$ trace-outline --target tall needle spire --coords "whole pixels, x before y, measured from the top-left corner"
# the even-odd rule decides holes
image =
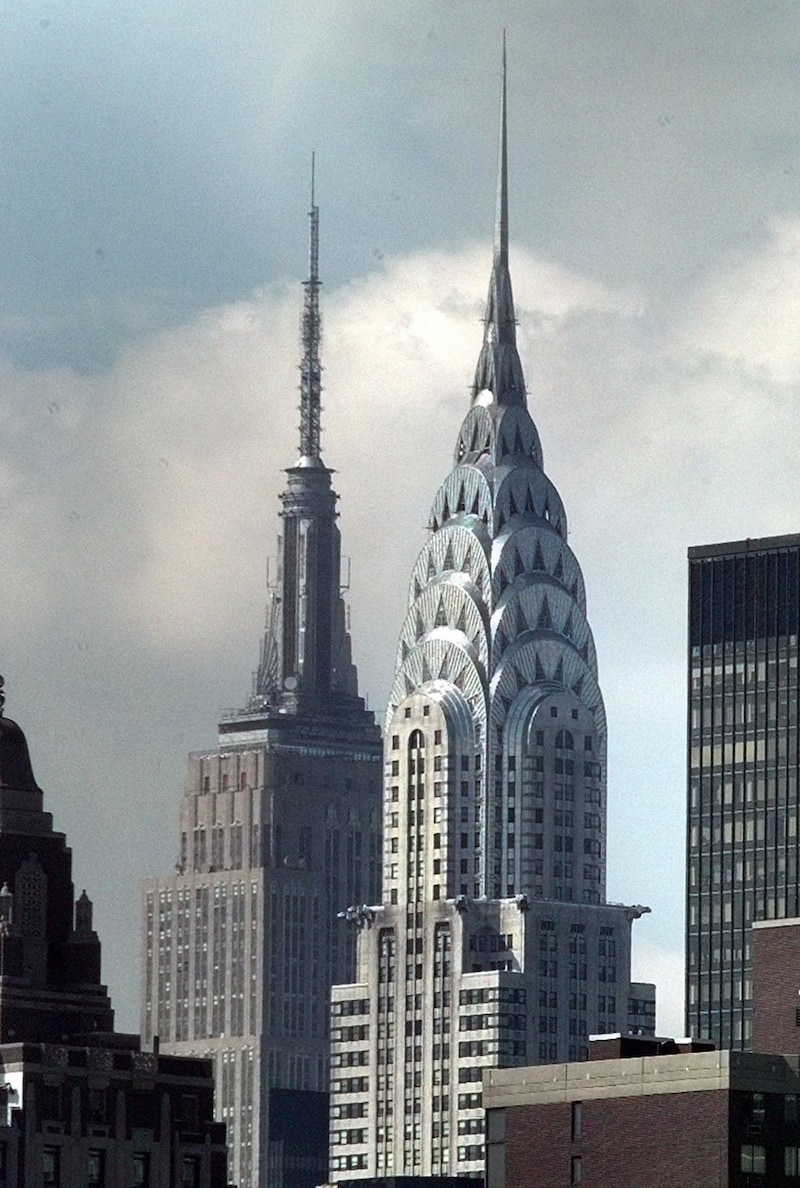
[[[499,150],[493,265],[484,322],[484,341],[478,361],[473,388],[473,401],[484,391],[490,392],[498,404],[525,405],[525,387],[522,369],[516,346],[516,323],[512,289],[508,264],[508,242],[509,230],[508,207],[507,118],[506,104],[507,92],[506,49],[504,33],[503,44]]]
[[[311,175],[311,194],[309,256],[309,275],[304,284],[305,293],[302,320],[302,342],[303,354],[300,367],[301,385],[300,456],[306,458],[320,458],[321,367],[320,358],[321,332],[321,321],[319,305],[319,210],[315,202],[315,156],[312,152]]]
[[[504,30],[503,37],[501,105],[500,118],[499,151],[494,256],[495,264],[508,265],[508,174],[507,151],[507,79],[506,56],[506,39]]]

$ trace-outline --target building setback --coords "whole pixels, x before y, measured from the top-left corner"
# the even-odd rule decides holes
[[[230,1176],[242,1188],[316,1185],[326,1177],[328,1125],[312,1121],[328,1114],[316,1095],[327,1092],[329,1061],[328,1001],[330,984],[352,978],[355,937],[336,916],[349,905],[376,902],[380,884],[380,734],[358,691],[340,589],[340,546],[335,495],[320,449],[321,382],[317,211],[312,188],[310,269],[304,288],[300,447],[282,496],[278,581],[271,598],[254,691],[245,708],[226,714],[220,723],[218,748],[189,756],[186,790],[180,808],[180,840],[176,872],[146,883],[144,898],[143,1034],[161,1037],[162,1051],[201,1054],[213,1058],[220,1116],[228,1122],[231,1150]]]
[[[481,349],[469,409],[457,439],[454,469],[439,489],[431,511],[429,536],[413,569],[385,731],[383,904],[352,915],[359,934],[357,981],[333,988],[331,1179],[432,1175],[481,1175],[484,1155],[483,1072],[490,1067],[582,1057],[589,1032],[625,1029],[629,1014],[631,920],[645,909],[605,903],[606,725],[580,567],[567,542],[567,522],[560,496],[544,472],[539,436],[527,408],[508,264],[508,192],[504,77],[495,248]]]
[[[689,632],[686,993],[687,1033],[711,1037],[720,1047],[748,1048],[752,1040],[752,923],[800,915],[800,888],[798,882],[798,838],[800,742],[798,735],[800,599],[800,534],[698,547],[689,550]]]
[[[70,850],[43,807],[43,795],[34,778],[25,736],[18,725],[3,716],[3,696],[0,692],[0,1095],[0,1183],[5,1188],[82,1185],[91,1188],[223,1188],[227,1181],[225,1126],[213,1121],[213,1080],[208,1061],[160,1056],[157,1051],[143,1051],[138,1036],[114,1033],[111,1003],[101,979],[101,946],[92,924],[92,906],[85,892],[75,901]]]

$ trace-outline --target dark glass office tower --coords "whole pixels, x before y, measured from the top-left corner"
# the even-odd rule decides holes
[[[798,635],[800,631],[800,534],[698,547],[689,550],[689,654],[687,868],[687,1031],[712,1038],[722,1047],[746,1048],[750,1045],[752,1006],[752,956],[751,923],[756,920],[800,915],[798,884],[798,769],[800,761],[798,746]]]

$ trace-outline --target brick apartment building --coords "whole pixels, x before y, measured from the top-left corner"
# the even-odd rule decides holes
[[[753,1013],[753,1049],[758,1052],[773,1051],[792,1053],[800,1053],[800,918],[754,921],[752,934],[754,982],[757,988]]]
[[[751,1052],[698,1050],[701,1045],[632,1037],[609,1037],[609,1041],[590,1044],[590,1061],[537,1067],[490,1070],[484,1082],[484,1099],[487,1109],[487,1188],[566,1188],[579,1183],[588,1188],[667,1188],[682,1185],[694,1188],[732,1188],[800,1184],[800,1058]]]

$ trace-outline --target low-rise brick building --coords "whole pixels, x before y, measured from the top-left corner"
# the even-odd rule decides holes
[[[754,921],[752,928],[754,997],[753,1006],[753,1049],[760,1052],[769,1051],[785,1053],[800,1053],[800,918]]]
[[[698,1045],[662,1041],[662,1055],[656,1041],[606,1037],[585,1062],[488,1071],[483,1085],[487,1112],[487,1188],[566,1188],[579,1183],[589,1188],[670,1188],[676,1185],[707,1188],[745,1188],[800,1183],[800,1059],[796,1057],[734,1051],[694,1050]]]

